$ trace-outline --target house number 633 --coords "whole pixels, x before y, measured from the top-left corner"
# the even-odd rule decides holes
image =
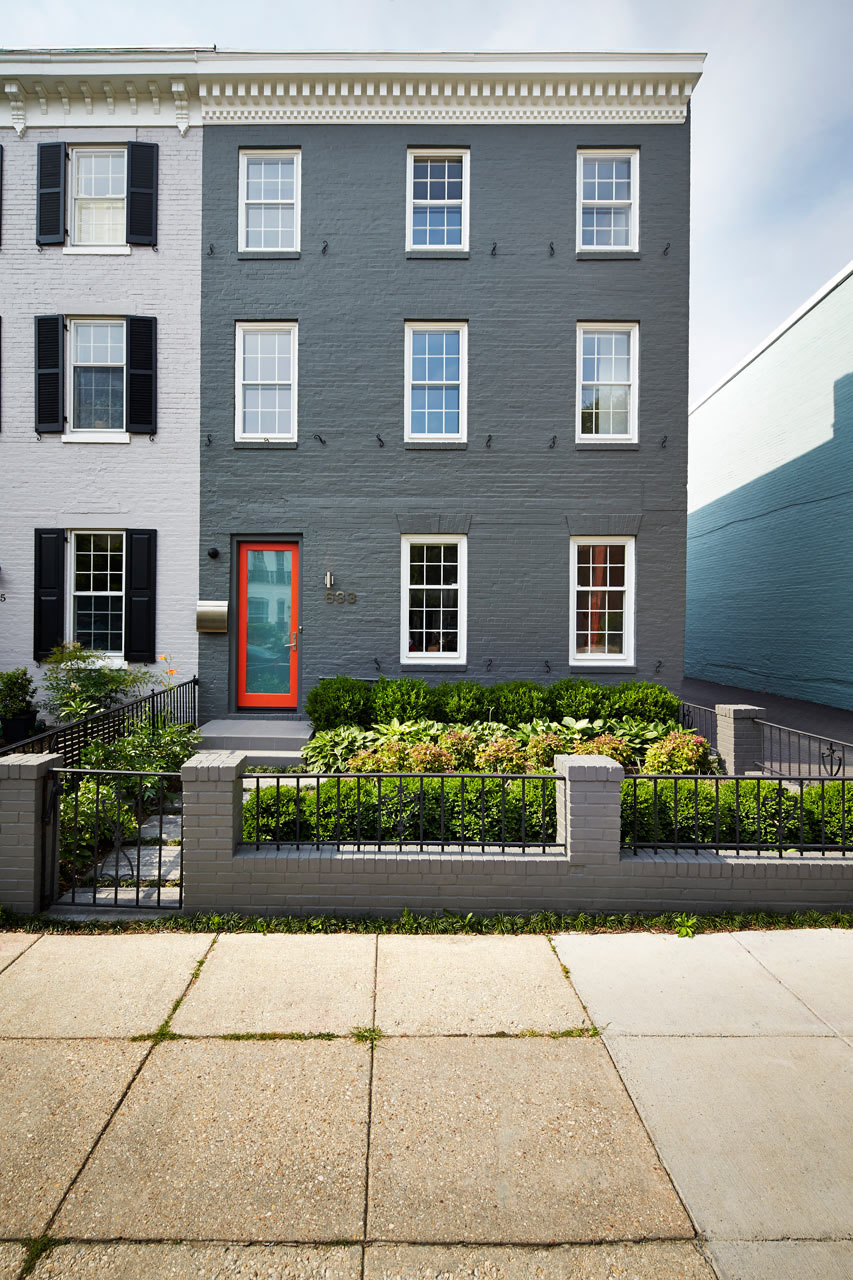
[[[346,593],[342,591],[332,591],[330,590],[325,592],[325,602],[332,604],[355,604],[357,601],[357,595],[353,592]]]

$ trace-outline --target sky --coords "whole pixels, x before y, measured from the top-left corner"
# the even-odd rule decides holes
[[[216,46],[230,49],[357,50],[685,51],[709,54],[692,106],[691,400],[696,401],[853,256],[853,82],[849,63],[853,37],[853,6],[846,0],[611,0],[603,4],[573,0],[322,0],[318,3],[258,0],[246,7],[224,0],[148,0],[144,6],[109,0],[29,0],[25,6],[1,0],[0,40],[4,47]]]

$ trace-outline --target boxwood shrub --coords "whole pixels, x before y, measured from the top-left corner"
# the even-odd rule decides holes
[[[564,679],[549,685],[519,680],[489,686],[466,680],[445,681],[435,686],[410,676],[397,679],[380,678],[375,684],[345,676],[320,681],[307,695],[305,711],[317,731],[353,724],[365,727],[397,719],[402,722],[426,718],[450,724],[469,724],[490,719],[514,728],[538,718],[561,720],[565,715],[577,719],[620,719],[627,716],[645,721],[661,721],[676,728],[680,703],[678,696],[662,685],[645,682],[629,682],[613,685],[599,684],[587,679]]]
[[[549,780],[511,781],[490,778],[426,775],[421,779],[388,779],[379,784],[373,778],[332,780],[299,788],[299,838],[301,842],[370,841],[380,838],[386,841],[458,841],[463,835],[463,798],[465,839],[489,843],[529,841],[553,842],[556,837],[556,783]],[[292,843],[297,841],[297,791],[294,786],[257,788],[243,804],[243,838],[246,843],[277,841]]]
[[[732,845],[739,844],[780,846],[784,849],[810,845],[850,843],[853,838],[853,784],[833,781],[805,786],[802,793],[779,784],[774,778],[720,781],[718,791],[713,783],[686,778],[678,783],[676,812],[676,787],[673,781],[662,780],[657,783],[657,828],[654,815],[655,783],[641,778],[636,781],[636,829],[633,781],[622,783],[621,828],[623,842],[639,844],[673,844],[677,827],[679,844]],[[717,813],[717,793],[719,797],[719,817]]]

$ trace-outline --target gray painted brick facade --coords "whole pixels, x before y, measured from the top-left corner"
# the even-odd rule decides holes
[[[689,183],[689,123],[681,125],[206,126],[204,130],[201,401],[200,597],[233,602],[230,634],[199,637],[202,718],[234,712],[235,546],[242,536],[302,539],[300,697],[324,675],[400,675],[400,522],[415,513],[470,519],[468,538],[468,657],[466,668],[404,668],[433,681],[461,675],[487,681],[524,677],[547,681],[569,675],[569,535],[617,533],[624,519],[636,528],[636,668],[593,672],[598,679],[657,678],[674,686],[681,679],[686,521]],[[468,443],[466,449],[406,449],[403,439],[404,320],[468,320]],[[237,320],[299,321],[299,438],[297,448],[242,447],[234,442],[235,326]],[[575,324],[584,320],[640,323],[638,448],[575,448]],[[470,256],[462,260],[412,260],[404,251],[406,148],[414,145],[471,147]],[[640,147],[640,256],[619,261],[579,260],[575,249],[576,149],[580,146]],[[237,249],[238,149],[284,145],[302,148],[301,258],[263,261],[239,259]],[[327,605],[322,577],[329,569],[342,590],[358,594],[356,605]]]

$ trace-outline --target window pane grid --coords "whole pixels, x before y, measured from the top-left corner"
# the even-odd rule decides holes
[[[293,250],[296,244],[296,156],[273,157],[247,156],[245,162],[243,197],[245,214],[245,249]]]
[[[581,356],[581,435],[629,436],[631,432],[632,336],[630,331],[596,331],[585,330],[582,335]]]
[[[124,536],[120,533],[89,533],[74,535],[72,632],[74,641],[85,647],[120,654],[123,650],[124,588]]]
[[[461,332],[457,329],[447,330],[413,330],[411,336],[411,396],[410,429],[412,436],[458,436],[460,431],[461,385]]]
[[[74,152],[73,223],[74,244],[82,245],[101,245],[124,244],[125,237],[126,151],[122,149],[116,151]]]
[[[423,544],[411,543],[409,548],[408,623],[408,650],[410,654],[453,654],[459,651],[459,548],[457,543],[439,544]]]
[[[293,329],[276,330],[242,330],[242,348],[240,374],[240,425],[242,434],[263,437],[293,437]]]
[[[72,330],[72,429],[93,431],[124,430],[125,372],[125,325],[121,322],[74,322]]]
[[[589,157],[582,159],[581,202],[581,247],[630,247],[633,196],[632,159],[628,157],[606,159]]]
[[[458,247],[462,246],[463,202],[463,161],[461,156],[448,158],[415,157],[412,166],[412,244],[416,247],[443,246]]]
[[[577,656],[623,656],[625,652],[625,632],[627,549],[623,544],[579,544],[576,548],[575,647]]]

